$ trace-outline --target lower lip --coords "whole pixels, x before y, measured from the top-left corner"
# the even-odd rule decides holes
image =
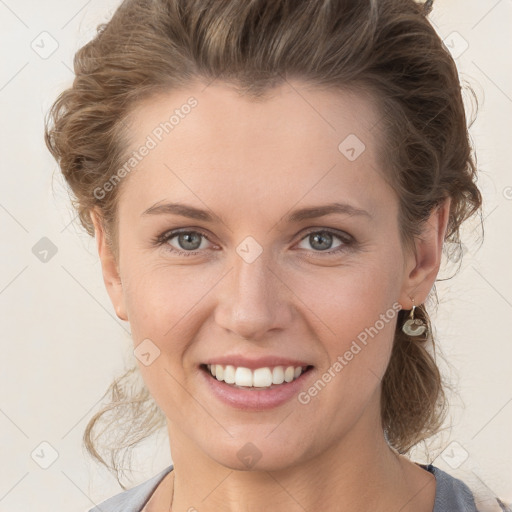
[[[282,384],[271,388],[262,388],[244,389],[235,387],[213,377],[208,370],[201,367],[201,373],[212,393],[222,402],[232,407],[239,409],[255,411],[258,410],[267,410],[284,404],[300,392],[305,386],[305,380],[309,378],[312,368],[310,368],[304,372],[296,379],[291,382]]]

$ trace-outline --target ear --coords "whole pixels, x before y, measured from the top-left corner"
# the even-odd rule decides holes
[[[98,211],[94,209],[90,214],[94,227],[98,253],[100,258],[102,269],[104,283],[117,315],[122,320],[127,321],[128,319],[126,312],[122,283],[120,278],[118,265],[115,257],[108,243],[101,216]]]
[[[425,223],[421,236],[415,239],[415,251],[408,254],[406,261],[405,272],[400,300],[403,309],[412,309],[414,298],[414,305],[418,306],[425,302],[435,282],[441,264],[442,250],[450,213],[451,197],[447,197],[440,206],[433,210],[429,218]]]

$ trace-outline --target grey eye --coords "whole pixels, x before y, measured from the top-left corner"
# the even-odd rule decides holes
[[[168,242],[170,243],[171,239],[177,239],[179,245],[178,249],[189,251],[193,251],[200,248],[203,236],[199,233],[195,232],[185,232],[176,234],[169,238]]]
[[[308,241],[311,247],[317,251],[325,251],[333,248],[333,240],[336,238],[340,240],[342,239],[340,237],[334,234],[327,231],[317,231],[311,233],[304,238],[301,242]],[[336,247],[339,247],[343,243],[339,243]]]

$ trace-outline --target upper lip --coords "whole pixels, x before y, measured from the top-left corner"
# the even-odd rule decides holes
[[[253,369],[268,367],[282,366],[287,367],[291,366],[296,367],[312,366],[309,363],[295,359],[277,356],[267,356],[255,358],[251,358],[239,355],[225,355],[218,357],[214,357],[202,363],[206,365],[217,364],[225,366],[230,365],[237,367],[243,367]]]

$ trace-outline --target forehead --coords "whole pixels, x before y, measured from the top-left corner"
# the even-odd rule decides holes
[[[246,152],[249,148],[247,138],[252,136],[253,146],[271,144],[277,136],[287,135],[288,140],[323,141],[320,150],[334,145],[335,149],[344,138],[351,134],[357,135],[367,146],[372,146],[377,133],[374,129],[378,123],[379,117],[377,103],[372,95],[362,90],[358,92],[343,90],[321,89],[299,82],[286,82],[266,92],[264,97],[255,99],[247,95],[241,95],[235,88],[224,82],[214,82],[209,85],[197,82],[185,90],[177,90],[153,96],[139,104],[131,116],[132,141],[140,141],[155,130],[155,136],[167,135],[169,127],[174,135],[166,142],[178,144],[182,150],[190,149],[190,145],[199,144],[216,145],[218,138],[223,138],[223,144],[235,149],[241,145]],[[189,138],[193,134],[194,142]]]
[[[174,199],[209,198],[221,195],[224,200],[247,205],[274,196],[278,201],[294,202],[307,194],[312,201],[323,198],[327,190],[334,201],[342,188],[346,198],[365,189],[368,198],[385,186],[377,157],[378,126],[378,111],[371,96],[345,91],[321,90],[296,82],[288,82],[272,90],[265,98],[256,100],[240,95],[235,89],[224,83],[215,82],[211,85],[197,84],[189,88],[155,96],[139,105],[130,118],[130,151],[136,151],[144,145],[152,147],[136,165],[136,170],[122,183],[123,193],[147,207],[171,194]]]

